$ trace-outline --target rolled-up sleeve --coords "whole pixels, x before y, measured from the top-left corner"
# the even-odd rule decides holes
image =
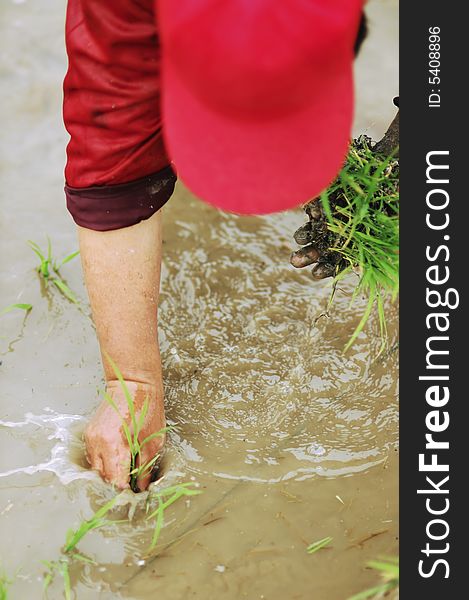
[[[70,135],[65,172],[67,206],[77,224],[96,230],[107,230],[129,226],[149,217],[167,201],[173,192],[176,179],[164,147],[160,106],[160,48],[154,13],[154,0],[114,0],[110,3],[99,0],[69,0],[66,21],[66,43],[69,65],[64,82],[64,99],[63,112],[65,126]]]

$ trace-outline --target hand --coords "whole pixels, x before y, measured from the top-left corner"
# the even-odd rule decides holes
[[[329,251],[329,236],[326,219],[319,199],[315,199],[304,205],[304,210],[309,217],[309,221],[295,232],[294,237],[295,241],[303,247],[291,254],[290,261],[295,268],[303,268],[312,264],[316,263],[311,272],[314,279],[319,280],[335,275],[337,271],[337,265],[340,259],[340,255]]]
[[[92,469],[97,470],[104,480],[115,485],[120,489],[129,488],[131,457],[130,450],[123,430],[121,418],[108,401],[104,399],[85,429],[84,436],[86,457]],[[157,432],[165,427],[164,405],[162,393],[153,385],[126,381],[127,386],[134,400],[135,410],[137,421],[146,398],[149,398],[148,411],[138,438],[140,442],[153,433]],[[112,381],[107,384],[106,391],[114,401],[120,413],[132,432],[131,420],[126,399],[121,384],[117,381]],[[165,435],[154,438],[145,444],[141,450],[141,454],[137,459],[137,466],[148,462],[164,448]],[[138,479],[138,487],[141,491],[147,488],[151,480],[151,469]]]

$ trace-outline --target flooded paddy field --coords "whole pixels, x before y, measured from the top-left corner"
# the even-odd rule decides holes
[[[373,318],[347,355],[342,351],[362,315],[364,301],[350,302],[355,279],[342,284],[329,317],[322,316],[330,293],[328,283],[313,283],[308,272],[295,271],[289,264],[293,233],[305,218],[301,210],[264,217],[241,217],[219,212],[196,200],[181,184],[164,210],[164,249],[159,323],[168,421],[173,425],[157,490],[183,482],[194,482],[203,494],[181,499],[165,511],[165,524],[155,550],[148,550],[154,526],[144,514],[148,495],[125,492],[108,518],[123,520],[87,534],[78,549],[94,562],[73,561],[70,568],[72,596],[78,600],[183,599],[343,600],[378,582],[378,573],[366,568],[366,561],[398,552],[397,455],[397,306],[388,305],[389,349],[377,359],[379,326]],[[62,190],[66,137],[61,120],[61,82],[66,66],[63,44],[64,0],[5,0],[0,6],[2,95],[0,105],[3,118],[0,165],[0,228],[1,306],[25,302],[34,306],[26,316],[20,309],[0,316],[0,566],[13,580],[8,596],[15,600],[42,599],[44,561],[58,561],[68,528],[76,528],[116,493],[86,466],[81,435],[103,385],[99,353],[77,258],[62,268],[63,278],[80,300],[80,306],[67,301],[57,289],[43,287],[35,270],[37,259],[26,242],[31,239],[44,248],[50,235],[54,257],[60,259],[77,249],[76,230],[65,208]],[[393,117],[392,97],[397,94],[397,1],[376,0],[368,6],[371,32],[357,63],[357,114],[355,130],[379,138]],[[62,579],[58,575],[47,591],[51,600],[64,598]],[[313,554],[306,553],[308,545],[330,535],[331,544]]]

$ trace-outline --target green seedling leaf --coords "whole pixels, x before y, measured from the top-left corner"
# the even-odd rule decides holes
[[[154,529],[150,546],[150,550],[154,549],[157,543],[160,536],[164,520],[164,510],[161,505],[161,501],[158,497],[158,502],[159,506],[156,512],[155,527]]]
[[[329,536],[314,542],[308,546],[307,550],[308,554],[312,554],[325,547],[329,545],[333,539],[333,538]]]
[[[63,561],[61,564],[60,570],[63,580],[65,599],[67,600],[71,600],[71,586],[69,570],[68,562]]]
[[[170,498],[162,503],[157,509],[148,516],[147,515],[147,520],[151,519],[155,517],[158,510],[165,510],[175,502],[182,496],[193,496],[203,493],[199,490],[188,489],[181,486],[174,486],[174,491]],[[159,500],[167,494],[157,493],[155,495]]]
[[[382,595],[394,588],[389,584],[382,584],[375,587],[371,588],[359,593],[352,596],[347,600],[366,600],[377,597],[378,595]]]
[[[139,466],[134,468],[130,473],[131,475],[135,475],[138,477],[142,476],[142,475],[146,474],[147,471],[151,469],[160,456],[159,454],[156,454],[153,458],[142,465]]]
[[[177,484],[160,491],[152,493],[152,497],[156,497],[158,504],[157,508],[150,513],[147,517],[147,520],[155,519],[155,525],[149,550],[153,550],[157,543],[159,538],[164,521],[164,511],[181,497],[186,496],[194,496],[203,493],[199,490],[192,489],[195,483],[189,482],[181,484]],[[147,505],[146,510],[149,511],[149,505]],[[169,498],[166,500],[163,498]]]
[[[52,254],[51,241],[49,236],[47,236],[47,260],[49,264],[52,262]]]
[[[70,254],[61,261],[55,268],[55,270],[59,270],[61,266],[62,266],[69,262],[81,253],[80,252],[79,250],[76,251]]]
[[[134,436],[137,435],[137,438],[139,432],[138,425],[136,419],[135,412],[135,408],[132,396],[128,388],[120,370],[117,365],[107,353],[104,353],[122,387],[127,403],[131,419]]]
[[[374,560],[367,563],[368,566],[380,572],[381,576],[384,581],[383,583],[358,593],[349,598],[348,600],[366,600],[383,596],[393,589],[397,589],[399,585],[399,559],[394,557],[389,557],[384,560],[378,561]]]
[[[49,259],[46,259],[40,247],[36,243],[29,240],[28,243],[34,253],[39,257],[40,263],[37,269],[40,274],[47,280],[50,275],[49,266],[50,262]]]
[[[140,432],[142,429],[144,425],[145,419],[147,415],[149,406],[149,400],[148,396],[146,396],[138,419],[138,431]]]
[[[2,569],[0,573],[0,600],[8,600],[8,589],[13,582],[13,580],[9,578],[3,569]]]
[[[63,550],[65,554],[69,553],[74,550],[77,545],[89,531],[100,528],[112,523],[112,521],[108,521],[103,518],[116,503],[118,496],[116,496],[98,510],[91,518],[81,523],[81,525],[75,530],[68,530],[66,538],[66,543]]]
[[[44,575],[43,580],[43,590],[46,591],[52,582],[53,578],[53,576],[51,572],[48,572]]]
[[[93,565],[97,565],[96,561],[95,561],[84,555],[74,551],[73,558],[78,560],[87,564]]]
[[[376,570],[380,571],[383,577],[390,578],[399,578],[399,565],[397,559],[389,559],[386,561],[376,561],[376,560],[368,562],[368,566]]]
[[[162,437],[168,432],[174,429],[174,426],[167,426],[156,432],[151,434],[144,439],[140,444],[140,448],[141,448],[150,441],[158,437]]]
[[[18,303],[16,304],[12,304],[6,307],[0,311],[0,315],[6,314],[7,313],[15,309],[25,310],[23,311],[29,312],[34,307],[30,304],[22,303]]]
[[[122,416],[118,407],[111,395],[108,392],[104,391],[102,393],[105,399],[118,415],[120,418],[126,440],[130,448],[132,449],[133,441],[130,430],[125,420]]]
[[[65,284],[63,280],[55,278],[50,279],[52,282],[66,298],[75,304],[79,304],[79,302],[77,298],[70,288]]]

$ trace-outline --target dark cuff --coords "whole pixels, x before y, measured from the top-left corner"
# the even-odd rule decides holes
[[[65,190],[68,209],[76,223],[80,226],[90,229],[100,231],[112,230],[127,227],[149,218],[161,208],[169,199],[173,192],[177,178],[170,165],[156,173],[131,182],[115,185],[94,186],[86,188],[73,188],[66,185]]]

